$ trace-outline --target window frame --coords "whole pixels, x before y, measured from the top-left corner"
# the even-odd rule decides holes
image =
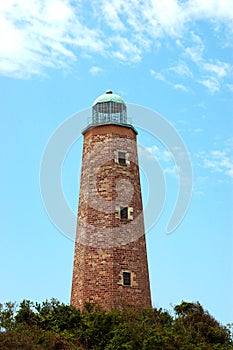
[[[118,151],[118,164],[125,166],[127,165],[127,153],[123,151]]]
[[[123,286],[131,286],[132,282],[130,281],[132,280],[131,276],[131,272],[127,271],[123,271],[122,275],[123,281]]]
[[[124,167],[125,166],[131,165],[130,164],[130,162],[128,158],[129,158],[129,153],[127,151],[118,149],[119,150],[114,151],[115,157],[115,163],[119,164],[119,165]],[[124,155],[124,157],[123,157],[120,155]]]
[[[126,206],[120,205],[122,206],[116,206],[115,209],[115,217],[123,221],[130,221],[134,219],[133,215],[134,209],[133,207]],[[127,207],[127,217],[123,218],[121,215],[122,209],[126,209]]]

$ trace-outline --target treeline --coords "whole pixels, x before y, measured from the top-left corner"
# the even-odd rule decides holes
[[[192,303],[184,302],[174,307],[173,315],[166,310],[158,309],[151,309],[137,310],[127,305],[121,310],[106,311],[93,304],[86,304],[85,310],[82,311],[53,299],[50,301],[46,301],[40,304],[25,300],[18,307],[13,303],[0,304],[0,350],[14,350],[18,349],[29,350],[154,350],[226,350],[233,349],[233,344],[230,326],[223,326],[218,322],[198,303]]]

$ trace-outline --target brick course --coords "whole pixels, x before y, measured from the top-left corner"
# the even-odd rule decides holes
[[[138,161],[136,139],[136,133],[132,128],[118,125],[102,125],[87,129],[84,133],[84,139],[80,191],[76,238],[71,299],[71,305],[82,309],[86,302],[94,302],[108,309],[120,308],[125,304],[131,304],[137,307],[151,307],[151,301],[143,216]],[[130,207],[132,217],[127,220],[119,218],[119,206]],[[127,152],[127,165],[120,165],[117,161],[117,151]],[[123,271],[131,272],[131,286],[123,285]]]

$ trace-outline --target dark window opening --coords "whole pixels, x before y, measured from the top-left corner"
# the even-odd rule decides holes
[[[121,207],[120,210],[120,218],[123,219],[128,219],[128,207]]]
[[[131,276],[130,272],[123,272],[123,285],[125,285],[130,286],[131,284]]]
[[[126,153],[124,152],[118,152],[118,160],[119,164],[124,165],[126,165]]]

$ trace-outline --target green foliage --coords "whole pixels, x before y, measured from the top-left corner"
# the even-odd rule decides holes
[[[18,349],[29,350],[72,350],[76,348],[70,346],[68,341],[63,337],[59,334],[52,331],[45,331],[37,327],[33,326],[29,327],[27,324],[22,324],[11,330],[7,332],[0,333],[0,350],[14,350]]]
[[[36,323],[36,321],[37,315],[34,313],[33,308],[34,306],[32,302],[28,300],[24,300],[20,303],[20,307],[15,317],[16,324],[17,323],[24,323],[28,325],[32,325]]]
[[[61,303],[55,299],[38,304],[27,300],[22,301],[18,307],[13,303],[0,304],[0,350],[14,350],[18,349],[31,350],[129,350],[226,350],[233,349],[231,326],[225,327],[221,325],[198,303],[192,303],[184,302],[174,307],[175,317],[165,310],[159,309],[151,309],[137,310],[133,307],[127,306],[121,310],[106,311],[94,304],[87,304],[82,312],[71,306]]]
[[[5,303],[5,305],[1,304],[0,305],[0,331],[3,330],[9,330],[13,328],[14,322],[15,304],[10,302]]]
[[[191,338],[193,343],[196,344],[203,342],[207,344],[217,344],[221,345],[226,344],[230,342],[230,332],[227,328],[222,326],[206,311],[202,307],[199,303],[191,303],[183,302],[179,305],[175,306],[174,310],[178,316],[176,320],[174,329],[177,330],[177,333],[182,332],[180,333],[187,332]]]
[[[52,299],[50,302],[46,301],[42,303],[42,305],[36,303],[35,308],[38,313],[37,318],[37,325],[43,329],[48,330],[53,330],[57,332],[62,332],[66,330],[72,331],[80,326],[81,318],[81,312],[75,308],[65,304],[61,303],[55,299]]]

